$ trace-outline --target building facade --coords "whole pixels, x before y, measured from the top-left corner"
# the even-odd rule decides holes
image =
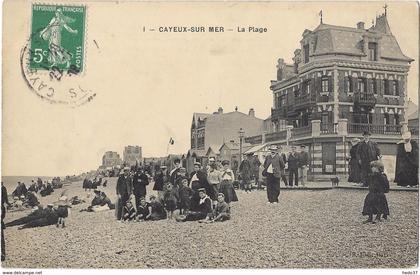
[[[102,168],[114,167],[122,164],[122,161],[118,153],[116,152],[110,151],[106,151],[102,158]]]
[[[261,138],[262,143],[307,145],[311,156],[310,175],[315,179],[329,176],[333,174],[347,174],[346,157],[350,150],[348,141],[355,137],[360,137],[365,130],[371,132],[373,140],[378,143],[385,161],[391,163],[396,152],[396,144],[402,131],[407,129],[407,118],[405,114],[408,102],[407,91],[407,76],[412,59],[404,55],[390,29],[385,13],[376,18],[376,23],[369,28],[365,28],[364,23],[359,21],[355,28],[330,25],[321,23],[314,31],[304,30],[299,49],[295,50],[292,65],[285,64],[283,59],[278,59],[277,72],[277,79],[272,81],[270,88],[273,93],[273,106],[271,114],[272,129]],[[249,142],[258,137],[247,137]]]
[[[212,114],[198,113],[194,113],[191,126],[191,146],[190,151],[195,154],[198,158],[205,157],[210,147],[213,152],[218,152],[220,147],[226,142],[232,140],[238,143],[239,141],[239,131],[241,127],[246,135],[252,136],[260,134],[263,130],[264,124],[263,126],[264,120],[256,117],[254,109],[250,109],[247,115],[246,113],[239,112],[236,107],[235,111],[227,113],[223,113],[223,109],[219,107],[218,111]]]
[[[142,147],[138,146],[133,146],[129,145],[124,148],[123,155],[123,162],[127,165],[132,166],[136,165],[136,163],[140,164],[142,161]]]

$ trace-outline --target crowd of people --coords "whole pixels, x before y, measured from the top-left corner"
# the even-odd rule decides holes
[[[128,221],[134,220],[138,221],[151,220],[157,220],[166,218],[173,219],[175,210],[179,210],[178,215],[174,218],[178,221],[191,221],[196,220],[217,221],[222,221],[230,218],[230,203],[238,200],[233,184],[235,178],[235,174],[230,168],[230,164],[227,160],[222,162],[220,168],[217,164],[214,158],[210,158],[208,167],[204,169],[199,162],[194,163],[194,170],[191,174],[187,174],[186,168],[182,167],[180,159],[174,159],[174,168],[170,171],[164,166],[155,167],[155,174],[153,178],[154,185],[153,190],[157,192],[157,197],[153,195],[149,198],[150,202],[146,201],[147,192],[146,187],[149,183],[149,177],[146,171],[140,165],[132,168],[125,167],[122,172],[117,181],[116,191],[117,195],[116,210],[116,216],[117,220]]]

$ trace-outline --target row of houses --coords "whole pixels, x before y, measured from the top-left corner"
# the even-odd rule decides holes
[[[104,170],[123,165],[125,165],[132,166],[137,164],[135,163],[140,163],[143,161],[142,152],[142,147],[138,146],[135,146],[129,145],[124,148],[123,154],[123,158],[121,160],[120,154],[119,156],[118,152],[113,151],[109,151],[105,152],[102,158],[102,163],[99,167],[99,170]]]

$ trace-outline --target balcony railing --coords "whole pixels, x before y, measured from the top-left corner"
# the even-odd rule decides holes
[[[287,113],[286,106],[282,106],[282,107],[274,109],[272,107],[271,112],[271,117],[274,118],[285,118],[287,117]]]
[[[265,137],[265,141],[268,142],[280,140],[286,140],[287,136],[287,130],[282,130],[282,131],[270,133],[267,133]]]
[[[256,144],[261,144],[262,142],[262,135],[256,135],[258,136],[245,137],[244,139],[245,143]]]
[[[320,127],[320,131],[321,135],[332,134],[336,134],[337,132],[337,130],[335,126],[333,125],[335,124],[321,124]]]
[[[360,93],[358,92],[354,94],[354,102],[359,105],[368,106],[374,106],[376,103],[376,99],[373,93]]]
[[[292,131],[292,138],[297,138],[310,135],[312,134],[312,130],[311,123],[310,125],[302,127],[297,128],[293,128]]]
[[[309,105],[316,102],[316,98],[310,94],[304,94],[302,95],[297,96],[299,97],[295,97],[295,102],[294,106],[297,107],[305,107],[303,106]]]
[[[348,126],[348,133],[363,133],[364,131],[368,131],[372,134],[391,135],[400,135],[401,131],[401,125],[390,125],[378,124],[356,123],[349,123]]]

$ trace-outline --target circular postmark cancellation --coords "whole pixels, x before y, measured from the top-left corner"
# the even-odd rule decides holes
[[[20,61],[21,71],[27,85],[36,95],[50,103],[66,105],[72,107],[80,106],[94,99],[97,94],[86,87],[86,80],[83,74],[84,65],[84,56],[85,16],[86,8],[83,6],[71,6],[49,5],[34,4],[32,7],[32,20],[31,35],[26,44],[21,51]]]

